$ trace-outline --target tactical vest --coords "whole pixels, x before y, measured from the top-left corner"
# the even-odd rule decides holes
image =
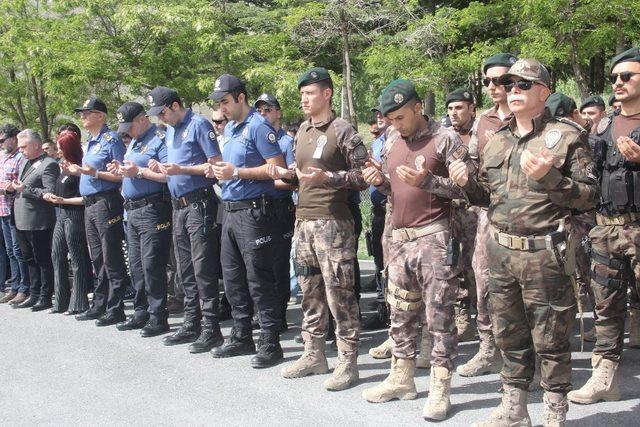
[[[615,216],[627,213],[640,211],[640,164],[627,161],[618,149],[612,134],[616,114],[608,119],[608,124],[604,130],[598,127],[598,140],[593,141],[594,155],[602,170],[601,185],[601,201],[600,212],[606,215]],[[640,144],[640,127],[632,131],[629,137],[638,144]]]

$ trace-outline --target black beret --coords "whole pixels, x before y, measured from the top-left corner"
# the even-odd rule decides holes
[[[624,62],[640,62],[640,48],[636,47],[633,47],[622,53],[616,56],[611,60],[611,64],[610,71],[611,72],[615,66],[619,63]]]
[[[486,59],[483,63],[482,68],[483,74],[486,74],[487,70],[492,67],[500,66],[509,68],[517,61],[517,57],[515,55],[508,53],[498,53]]]
[[[580,107],[580,111],[581,113],[583,109],[587,107],[594,106],[598,106],[602,108],[603,109],[605,109],[605,103],[601,96],[596,95],[592,95],[584,100]]]
[[[458,88],[448,94],[445,101],[445,106],[448,106],[452,102],[463,101],[471,103],[474,103],[474,99],[472,94],[470,90],[466,88]]]
[[[571,115],[576,108],[576,105],[574,100],[566,95],[557,92],[550,95],[547,99],[545,103],[546,108],[548,108],[552,116],[557,117],[567,117]]]
[[[329,73],[326,68],[320,67],[314,67],[304,73],[299,77],[298,82],[298,89],[304,86],[327,80],[331,80]]]

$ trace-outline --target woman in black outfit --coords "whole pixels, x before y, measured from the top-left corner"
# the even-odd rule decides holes
[[[92,273],[84,225],[84,204],[79,192],[79,177],[66,174],[62,171],[56,184],[55,194],[45,194],[44,199],[59,206],[60,211],[53,234],[53,248],[52,257],[55,274],[55,302],[51,313],[64,313],[68,315],[78,314],[85,311],[90,307],[87,295],[92,278]],[[72,130],[63,130],[56,139],[62,155],[62,161],[81,165],[83,154],[80,135]],[[69,266],[67,254],[70,257],[73,274],[73,287],[69,283]]]

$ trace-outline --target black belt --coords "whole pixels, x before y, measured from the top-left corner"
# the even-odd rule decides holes
[[[124,204],[124,208],[129,211],[141,208],[150,204],[165,200],[169,200],[164,192],[158,192],[141,198],[135,199],[125,199]]]
[[[263,204],[262,200],[258,198],[259,199],[252,199],[236,201],[224,201],[223,204],[224,209],[226,212],[230,212],[249,209],[260,209]]]
[[[206,199],[210,199],[215,194],[212,188],[205,187],[191,192],[177,198],[172,198],[171,202],[174,209],[181,209],[186,207],[194,203],[202,201]]]
[[[97,193],[91,195],[83,196],[83,199],[85,207],[88,207],[100,201],[101,200],[111,198],[115,196],[119,196],[119,192],[116,188],[112,190],[109,190]]]

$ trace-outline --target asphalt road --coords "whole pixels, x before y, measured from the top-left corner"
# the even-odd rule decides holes
[[[426,423],[421,417],[429,379],[427,370],[419,370],[416,379],[419,395],[417,400],[372,405],[361,398],[362,390],[383,380],[388,373],[389,361],[373,360],[367,350],[385,340],[385,332],[364,333],[359,361],[361,382],[355,387],[344,392],[326,392],[322,385],[326,375],[288,381],[279,376],[280,366],[256,371],[249,366],[250,356],[215,360],[207,354],[189,355],[186,346],[164,347],[160,337],[142,339],[137,331],[121,332],[114,327],[98,328],[91,322],[79,322],[65,316],[19,310],[2,305],[0,309],[0,359],[4,368],[0,376],[0,426],[67,425],[94,426],[145,425],[231,425],[238,426],[327,425],[413,425]],[[569,425],[592,426],[640,426],[640,350],[625,350],[621,373],[623,401],[584,406],[570,405]],[[464,378],[454,375],[452,386],[452,412],[449,419],[438,424],[445,426],[464,426],[485,418],[500,401],[498,374],[476,378]],[[299,333],[300,307],[296,305],[289,310],[290,329],[283,337],[286,364],[301,355],[302,345],[293,342],[293,336]],[[580,353],[574,336],[573,379],[578,388],[589,376],[591,343]],[[541,424],[542,392],[530,394],[529,410],[535,424]],[[464,363],[476,352],[477,343],[460,344],[458,363]],[[181,317],[171,317],[170,322],[174,329],[181,323]],[[329,351],[329,366],[335,365],[336,353]],[[364,309],[374,295],[366,294],[362,304]],[[228,335],[231,325],[227,320],[223,325],[223,333]]]

